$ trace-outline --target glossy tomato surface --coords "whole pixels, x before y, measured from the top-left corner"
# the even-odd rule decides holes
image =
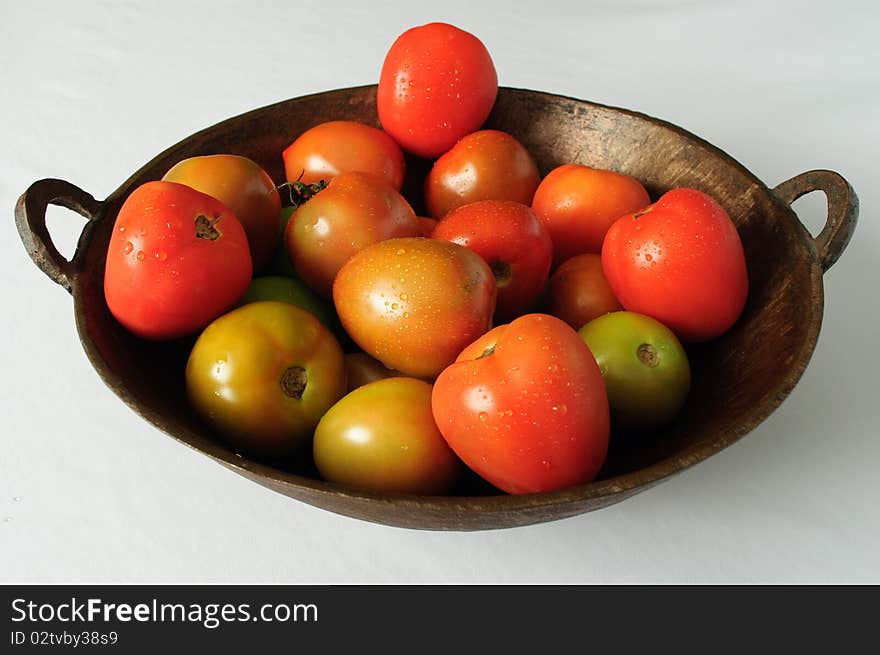
[[[405,173],[405,165],[403,153],[395,141],[384,131],[368,125],[352,121],[329,121],[311,128],[301,135],[282,152],[288,182],[299,181],[308,185],[322,180],[329,181],[342,173],[353,172],[369,173],[384,181],[397,190],[401,188]]]
[[[217,199],[178,183],[156,181],[146,183],[133,191],[119,210],[109,243],[104,280],[105,297],[110,311],[123,326],[140,337],[157,340],[171,339],[195,333],[236,303],[248,286],[252,273],[251,256],[245,232],[233,213]]]
[[[497,289],[496,320],[505,323],[528,309],[545,285],[552,260],[552,244],[545,228],[528,206],[512,201],[486,200],[459,207],[448,214],[439,222],[432,234],[433,238],[447,240],[466,247],[481,256],[493,272]]]
[[[748,276],[742,244],[735,226],[722,206],[708,195],[694,189],[681,188],[669,191],[646,210],[624,216],[609,229],[602,252],[603,270],[615,294],[626,309],[653,317],[674,331],[684,341],[704,341],[720,336],[734,324],[742,311],[748,295]]]
[[[246,453],[266,457],[282,457],[291,454],[308,442],[320,418],[345,392],[345,373],[342,350],[333,335],[311,314],[288,303],[269,301],[248,304],[224,315],[209,325],[197,340],[186,366],[187,389],[191,405],[204,420],[218,430],[227,442]]]
[[[444,370],[435,381],[432,398],[434,416],[441,433],[460,458],[479,475],[497,487],[510,493],[546,492],[588,482],[597,475],[606,457],[609,439],[609,407],[603,381],[594,357],[579,335],[562,321],[549,315],[530,314],[492,330],[462,351],[455,363]]]
[[[334,278],[339,270],[353,255],[369,245],[391,238],[421,236],[423,228],[409,204],[393,187],[370,175],[361,173],[344,173],[331,181],[328,187],[296,209],[288,221],[284,237],[289,258],[298,274],[311,288],[324,297],[330,297]]]
[[[525,147],[511,135],[497,130],[482,130],[465,136],[435,162],[425,182],[425,199],[430,215],[439,220],[453,209],[473,202],[485,200],[510,200],[530,206],[535,191],[540,181],[540,175],[534,159]]]
[[[434,158],[447,151],[462,137],[479,129],[488,116],[497,96],[497,75],[491,57],[482,42],[473,35],[449,24],[432,23],[410,29],[399,36],[388,51],[382,66],[377,93],[377,109],[382,126],[405,150],[422,157]]]
[[[587,253],[600,253],[605,235],[612,224],[623,215],[643,208],[651,202],[648,193],[639,181],[629,176],[612,171],[592,168],[578,164],[565,164],[554,169],[543,179],[535,192],[532,202],[532,209],[547,228],[554,245],[554,267],[576,255]]]
[[[281,202],[276,187],[270,176],[255,162],[245,157],[227,154],[219,154],[195,157],[184,160],[174,166],[164,175],[163,180],[184,184],[213,197],[225,204],[240,221],[247,236],[255,271],[262,269],[270,260],[279,233]]]
[[[657,427],[671,420],[682,407],[687,397],[691,379],[688,358],[681,344],[672,331],[654,319],[634,312],[618,311],[601,316],[582,327],[578,332],[594,355],[605,383],[614,427],[631,428]]]
[[[367,247],[349,260],[337,275],[333,289],[333,297],[340,320],[348,333],[363,350],[387,366],[413,377],[432,378],[453,361],[463,348],[489,329],[494,311],[496,294],[494,278],[487,264],[472,251],[455,243],[425,238],[389,239]]]
[[[373,382],[359,388],[345,396],[324,415],[316,429],[313,447],[315,463],[323,478],[333,482],[371,491],[428,495],[442,495],[450,490],[461,469],[460,463],[443,438],[434,421],[431,409],[431,386],[423,381],[405,377],[397,377]]]
[[[607,313],[623,309],[604,275],[600,255],[590,253],[572,257],[559,266],[550,278],[548,297],[549,313],[563,320],[576,330],[597,317]]]

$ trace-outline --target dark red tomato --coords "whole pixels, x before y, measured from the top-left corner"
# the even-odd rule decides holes
[[[244,230],[234,214],[220,201],[183,184],[161,181],[147,182],[133,191],[119,210],[107,252],[104,286],[106,300],[111,313],[129,330],[142,337],[159,340],[175,338],[195,333],[234,305],[247,289],[252,273],[251,255]]]
[[[529,314],[488,332],[465,349],[436,379],[432,396],[433,413],[441,433],[459,457],[480,476],[508,493],[546,492],[583,483],[596,477],[605,459],[609,441],[609,405],[602,377],[593,355],[575,331],[562,321],[549,315]]]
[[[711,197],[697,190],[680,187],[668,192],[646,209],[620,218],[608,231],[602,251],[603,270],[616,296],[627,310],[647,315],[663,323],[684,341],[706,341],[721,335],[734,324],[745,306],[748,290],[748,276],[742,244],[735,225],[721,205]]]
[[[601,315],[623,309],[603,273],[600,255],[590,253],[576,256],[564,262],[550,277],[548,297],[549,313],[563,320],[576,330]]]
[[[482,130],[463,137],[455,146],[436,161],[426,180],[425,187],[425,199],[430,215],[439,219],[455,208],[481,200],[508,200],[530,205],[535,191],[540,181],[540,176],[536,163],[526,148],[511,135],[497,130]]]
[[[333,121],[320,124],[306,131],[284,150],[283,155],[287,180],[311,184],[322,180],[329,181],[342,173],[353,172],[369,173],[383,180],[397,190],[401,188],[405,172],[404,156],[399,146],[388,134],[372,126],[352,121]]]
[[[470,249],[482,257],[494,274],[498,292],[495,316],[497,321],[506,322],[527,311],[546,283],[552,257],[552,243],[544,227],[527,206],[517,202],[494,200],[485,200],[460,207],[447,214],[436,226],[431,237],[457,243]]]
[[[328,187],[296,209],[288,222],[284,237],[289,257],[298,275],[314,290],[325,297],[330,297],[334,278],[343,265],[355,254],[367,246],[390,238],[422,236],[423,227],[410,206],[402,196],[388,184],[370,175],[356,172],[342,174],[331,181]]]
[[[612,223],[625,214],[641,209],[650,203],[649,195],[639,181],[629,176],[609,170],[596,169],[577,164],[566,164],[556,168],[543,179],[534,195],[531,208],[548,229],[554,245],[554,267],[574,256],[586,253],[600,253],[605,235]]]
[[[422,157],[436,157],[447,151],[462,137],[480,128],[490,113],[497,94],[497,75],[491,57],[482,42],[471,34],[451,25],[440,23],[432,23],[410,29],[399,36],[386,55],[381,72],[377,95],[378,114],[383,128],[406,150]]]
[[[236,216],[245,230],[252,256],[254,270],[259,271],[270,259],[278,238],[280,223],[281,201],[273,181],[266,171],[252,160],[241,156],[224,154],[190,157],[175,165],[163,176],[163,180],[184,184],[213,197],[225,204]]]

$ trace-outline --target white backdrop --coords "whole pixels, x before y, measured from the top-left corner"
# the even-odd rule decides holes
[[[1,0],[0,10],[0,208],[0,264],[3,274],[0,351],[0,582],[283,582],[292,583],[451,582],[880,582],[880,525],[877,267],[880,233],[876,218],[880,50],[876,36],[880,15],[876,3],[716,2],[405,2],[17,2]],[[677,123],[730,153],[770,186],[811,168],[837,169],[854,185],[862,201],[862,219],[848,250],[825,278],[826,306],[822,333],[812,361],[792,395],[767,421],[738,444],[656,488],[608,509],[551,524],[485,533],[426,533],[368,524],[311,508],[246,481],[166,437],[131,412],[102,383],[82,352],[74,326],[71,298],[32,266],[13,227],[13,203],[32,181],[46,177],[64,178],[102,199],[162,149],[204,127],[247,110],[298,95],[376,81],[384,53],[400,31],[433,20],[449,21],[480,36],[494,57],[501,84],[544,90],[634,109]],[[49,225],[63,252],[71,254],[82,223],[71,212],[53,207]],[[795,205],[814,234],[824,222],[824,199],[816,193]]]

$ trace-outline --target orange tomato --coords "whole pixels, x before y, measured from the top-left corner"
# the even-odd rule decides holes
[[[605,277],[602,267],[601,255],[589,253],[573,257],[564,262],[550,278],[548,295],[549,303],[549,313],[563,320],[576,330],[601,315],[623,309]]]

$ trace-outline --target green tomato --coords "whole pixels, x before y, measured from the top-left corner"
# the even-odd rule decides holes
[[[450,491],[461,469],[460,462],[445,441],[435,423],[431,407],[431,384],[413,378],[397,377],[375,381],[358,388],[342,398],[321,419],[315,431],[313,449],[315,463],[322,476],[330,481],[369,491],[433,495],[441,495]]]
[[[613,426],[630,429],[655,427],[670,421],[682,407],[687,397],[691,379],[689,363],[683,347],[672,331],[656,320],[644,315],[627,311],[619,311],[606,314],[586,324],[578,332],[596,358],[606,386]]]
[[[231,311],[212,322],[198,338],[188,359],[186,370],[187,393],[192,407],[232,445],[245,453],[266,457],[282,457],[290,455],[308,443],[321,416],[344,394],[346,385],[343,353],[336,339],[312,314],[284,302],[255,302]]]
[[[264,276],[254,278],[238,304],[242,305],[262,301],[280,301],[296,306],[309,312],[317,318],[329,329],[335,332],[339,326],[334,312],[328,304],[320,298],[299,280],[281,276]]]

